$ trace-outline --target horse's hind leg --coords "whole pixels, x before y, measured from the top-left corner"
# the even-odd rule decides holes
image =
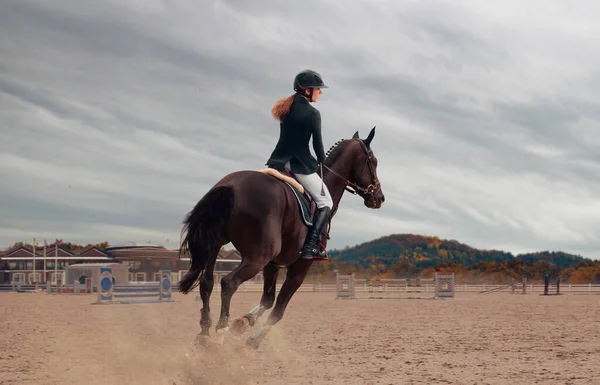
[[[200,323],[201,329],[200,336],[209,336],[209,330],[212,325],[212,321],[210,313],[210,299],[214,286],[214,270],[219,248],[215,248],[217,249],[209,256],[209,260],[200,280],[199,291],[202,302],[202,306]]]
[[[299,259],[288,267],[286,278],[277,297],[277,301],[266,322],[264,327],[259,327],[257,331],[246,341],[246,346],[256,349],[267,334],[270,328],[282,319],[287,306],[292,297],[302,284],[309,270],[313,260]]]
[[[239,335],[245,332],[249,326],[254,326],[257,320],[261,317],[264,312],[272,307],[275,301],[277,279],[280,267],[273,263],[268,263],[263,270],[264,277],[263,292],[259,305],[256,306],[243,316],[235,320],[232,330],[235,334]]]

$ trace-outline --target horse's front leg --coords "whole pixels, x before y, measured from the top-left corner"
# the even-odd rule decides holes
[[[283,317],[286,308],[289,302],[304,280],[312,264],[312,260],[299,259],[288,267],[286,278],[278,295],[276,303],[267,320],[263,326],[258,328],[246,342],[247,346],[254,349],[258,348],[261,342],[268,333],[271,327],[280,321]]]
[[[242,254],[242,261],[232,272],[221,278],[221,310],[219,320],[216,327],[217,334],[223,329],[228,330],[229,326],[230,306],[232,297],[242,283],[254,277],[265,265],[257,258],[247,257]]]
[[[264,313],[264,312],[272,307],[275,301],[277,279],[280,267],[272,263],[267,264],[263,270],[264,279],[263,288],[263,293],[259,305],[256,306],[247,313],[234,321],[231,330],[235,335],[242,335],[250,326],[254,326],[256,322]]]

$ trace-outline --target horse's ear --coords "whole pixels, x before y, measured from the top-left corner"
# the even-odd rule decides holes
[[[356,131],[352,138],[353,139],[359,139],[359,133],[360,132]]]
[[[371,142],[374,137],[375,133],[375,130],[376,126],[374,126],[370,132],[368,136],[364,141],[364,142],[368,148],[369,147]]]

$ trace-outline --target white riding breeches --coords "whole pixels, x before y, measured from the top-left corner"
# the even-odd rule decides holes
[[[317,208],[329,207],[329,209],[333,209],[333,202],[329,191],[326,185],[322,181],[321,177],[316,173],[310,174],[295,174],[295,176],[299,182],[304,188],[312,197],[316,204]],[[322,196],[321,191],[322,187],[326,195]]]

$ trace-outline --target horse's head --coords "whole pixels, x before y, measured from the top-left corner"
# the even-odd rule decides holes
[[[339,153],[332,157],[332,161],[341,172],[336,174],[341,174],[346,176],[346,190],[363,198],[365,206],[375,209],[381,207],[385,199],[380,182],[377,176],[377,160],[371,148],[371,143],[375,134],[375,128],[374,126],[366,139],[360,139],[357,131],[350,140],[343,141],[343,146],[339,146]]]

